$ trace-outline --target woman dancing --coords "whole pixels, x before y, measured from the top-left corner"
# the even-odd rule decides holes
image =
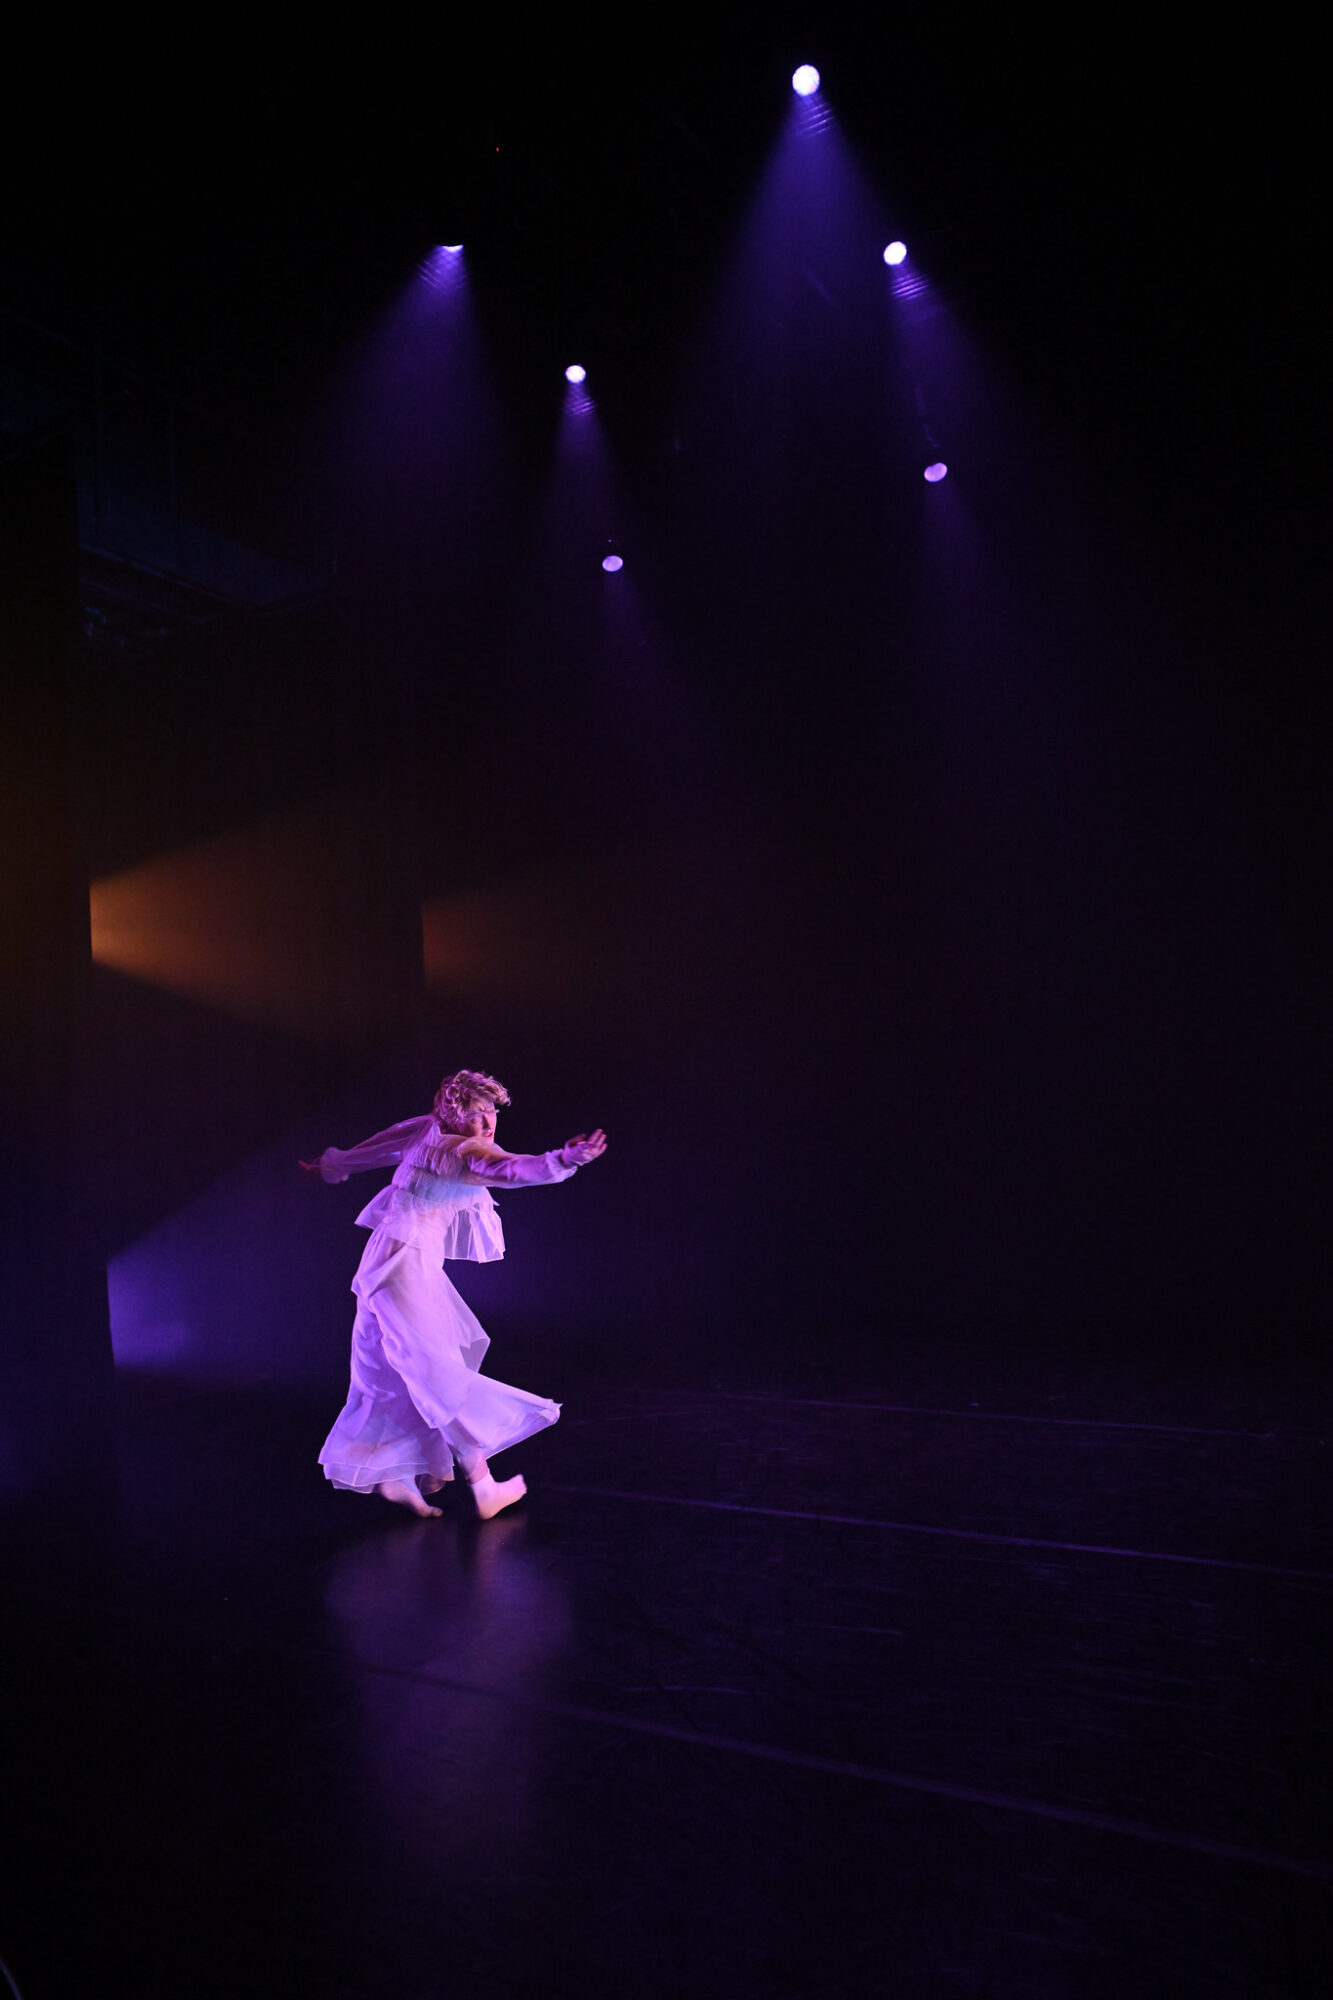
[[[344,1181],[354,1172],[394,1164],[393,1178],[356,1219],[372,1232],[351,1287],[356,1297],[349,1397],[319,1456],[327,1477],[336,1487],[378,1494],[424,1517],[439,1517],[425,1497],[452,1479],[455,1462],[462,1468],[481,1518],[490,1518],[523,1496],[526,1484],[519,1475],[498,1483],[490,1474],[488,1457],[558,1421],[559,1405],[478,1373],[490,1339],[442,1269],[445,1258],[490,1262],[505,1254],[502,1228],[490,1189],[558,1183],[605,1152],[606,1138],[600,1128],[544,1155],[510,1155],[494,1144],[498,1109],[511,1103],[504,1086],[486,1073],[461,1070],[441,1081],[431,1114],[406,1120],[346,1151],[332,1148],[300,1166],[330,1184]]]

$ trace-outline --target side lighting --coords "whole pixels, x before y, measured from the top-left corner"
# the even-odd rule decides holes
[[[820,85],[820,76],[817,68],[807,64],[797,68],[792,77],[792,88],[799,96],[808,97],[818,90]]]
[[[890,266],[896,266],[902,263],[907,255],[906,245],[901,240],[894,240],[887,245],[883,252],[883,261]]]
[[[564,370],[566,380],[573,385],[581,385],[586,379],[586,370],[582,365],[572,364]]]
[[[619,556],[614,554],[603,557],[601,566],[605,572],[612,573],[618,572],[623,566],[623,559]]]
[[[948,470],[946,463],[937,461],[927,466],[924,470],[923,478],[930,483],[938,483],[946,478]]]

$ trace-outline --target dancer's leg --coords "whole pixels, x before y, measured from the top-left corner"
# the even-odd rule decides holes
[[[426,1519],[439,1513],[421,1498],[452,1478],[451,1449],[430,1417],[420,1409],[398,1359],[415,1323],[424,1317],[412,1288],[413,1254],[376,1231],[366,1248],[354,1287],[357,1297],[348,1398],[319,1456],[327,1477],[337,1486],[365,1493],[373,1491]],[[459,1362],[453,1371],[459,1394],[465,1394],[473,1377]]]
[[[374,1490],[382,1498],[406,1506],[422,1518],[440,1518],[441,1510],[428,1504],[416,1484],[405,1480],[390,1480],[377,1485]]]
[[[499,1483],[492,1477],[486,1457],[478,1451],[455,1446],[456,1455],[473,1495],[479,1517],[487,1520],[526,1495],[526,1482],[518,1475]]]

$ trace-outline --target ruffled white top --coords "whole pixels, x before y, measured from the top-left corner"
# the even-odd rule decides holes
[[[330,1184],[345,1181],[352,1173],[394,1164],[393,1180],[357,1215],[358,1224],[442,1258],[484,1262],[502,1259],[505,1246],[501,1222],[490,1189],[557,1184],[578,1171],[555,1151],[534,1155],[512,1155],[490,1145],[484,1153],[461,1157],[462,1137],[442,1132],[432,1113],[395,1125],[350,1149],[327,1148],[318,1161],[322,1178]]]

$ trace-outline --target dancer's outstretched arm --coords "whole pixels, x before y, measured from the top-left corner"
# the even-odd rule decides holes
[[[353,1173],[399,1163],[403,1153],[435,1120],[427,1114],[403,1122],[374,1135],[351,1149],[326,1148],[317,1160],[298,1162],[302,1170],[331,1184],[343,1182]]]
[[[508,1187],[549,1184],[567,1179],[580,1167],[598,1158],[606,1149],[606,1136],[600,1129],[568,1141],[564,1147],[539,1155],[511,1155],[483,1139],[467,1139],[459,1150],[470,1175],[487,1185]]]

